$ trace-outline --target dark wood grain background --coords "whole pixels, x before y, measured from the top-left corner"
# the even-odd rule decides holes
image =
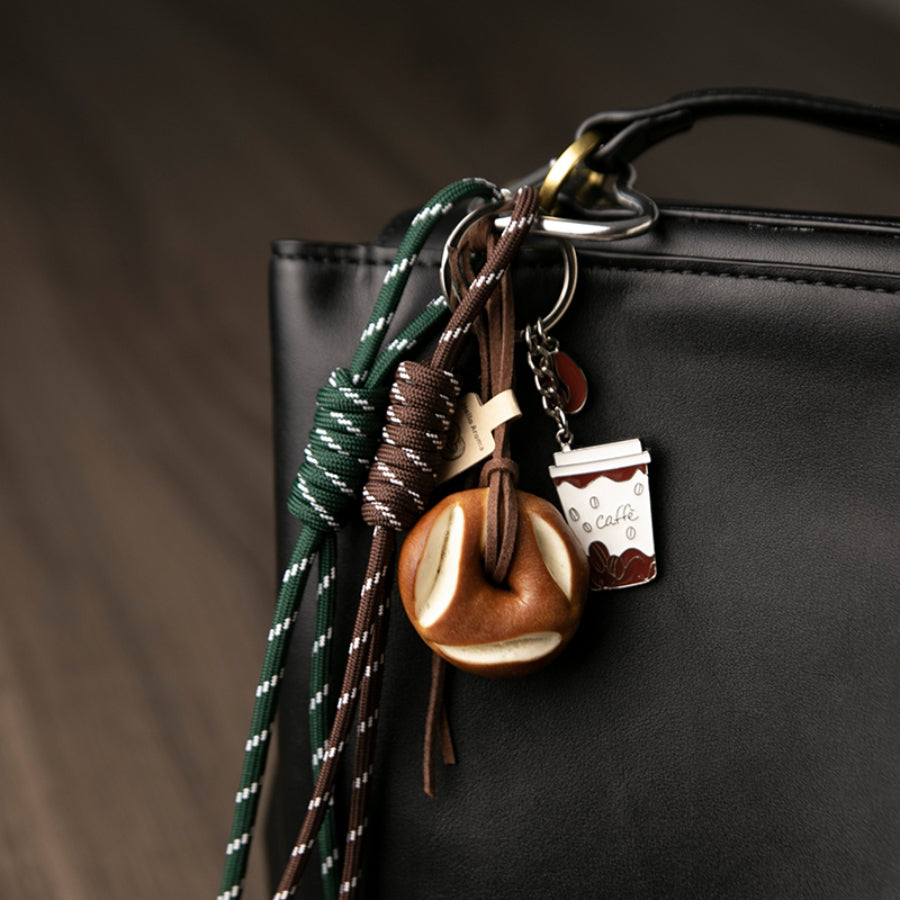
[[[398,209],[417,205],[446,182],[471,174],[504,181],[535,169],[566,146],[580,118],[599,108],[654,103],[682,90],[717,84],[780,85],[900,107],[900,4],[895,0],[637,2],[625,4],[473,2],[427,6],[214,0],[126,0],[122,2],[35,0],[6,5],[0,24],[0,671],[0,898],[214,897],[275,582],[266,285],[268,241],[276,236],[366,240]],[[728,121],[709,124],[648,155],[640,167],[640,186],[655,196],[900,214],[900,150],[784,124]],[[258,853],[248,896],[262,896],[265,873]]]

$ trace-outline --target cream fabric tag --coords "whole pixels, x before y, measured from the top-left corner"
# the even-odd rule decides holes
[[[522,415],[513,391],[507,390],[493,397],[483,405],[476,393],[465,394],[460,400],[443,451],[444,464],[438,478],[439,485],[490,456],[493,452],[495,444],[492,432],[503,423],[517,419]]]

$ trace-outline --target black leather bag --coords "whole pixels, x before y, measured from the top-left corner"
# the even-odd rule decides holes
[[[390,628],[374,791],[364,868],[366,896],[382,898],[856,898],[900,897],[900,607],[898,427],[900,416],[900,220],[666,205],[651,229],[638,237],[578,246],[579,280],[573,306],[552,333],[587,373],[592,398],[572,424],[579,446],[639,436],[652,453],[650,475],[659,575],[654,582],[627,590],[593,593],[576,638],[559,658],[539,673],[502,682],[453,671],[446,697],[459,762],[439,770],[435,800],[421,791],[421,759],[431,655],[397,606]],[[403,230],[399,221],[372,245],[277,241],[271,267],[280,556],[286,560],[298,528],[284,506],[311,425],[316,388],[350,356]],[[791,94],[716,91],[684,96],[654,109],[606,114],[586,122],[607,138],[591,165],[617,172],[648,146],[708,115],[743,113],[787,116],[899,142],[899,113]],[[313,603],[303,603],[282,690],[278,772],[269,824],[269,857],[276,878],[284,864],[310,794],[306,688]],[[517,392],[524,415],[512,434],[521,487],[556,502],[547,467],[557,447],[520,353]],[[562,274],[558,250],[534,245],[516,263],[515,282],[522,323],[545,310]],[[338,641],[348,640],[368,540],[362,524],[342,531]],[[409,317],[439,290],[440,235],[418,260],[402,309]],[[311,865],[297,896],[319,897],[318,874]]]

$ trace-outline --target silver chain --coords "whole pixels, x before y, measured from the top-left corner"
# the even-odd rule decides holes
[[[525,326],[524,335],[528,350],[528,364],[533,374],[536,388],[540,396],[544,411],[553,419],[557,426],[556,439],[563,451],[570,451],[573,440],[573,436],[570,429],[560,393],[560,383],[553,357],[560,347],[558,341],[543,331],[542,323],[540,319],[533,325]]]

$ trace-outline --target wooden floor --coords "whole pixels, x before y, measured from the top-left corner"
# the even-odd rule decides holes
[[[653,103],[682,90],[718,83],[780,85],[900,106],[900,9],[888,0],[807,2],[763,0],[634,3],[585,12],[574,2],[538,9],[514,2],[442,4],[440,17],[418,3],[381,12],[371,4],[243,3],[233,0],[128,0],[124,2],[33,0],[6,10],[0,32],[0,639],[0,897],[74,899],[215,896],[252,695],[275,585],[266,286],[268,241],[275,236],[365,240],[396,210],[420,203],[445,182],[470,173],[505,181],[538,167],[567,144],[579,119],[598,108]],[[790,126],[719,122],[648,156],[640,185],[656,195],[900,213],[900,151]],[[263,896],[265,872],[257,853],[248,896]]]

